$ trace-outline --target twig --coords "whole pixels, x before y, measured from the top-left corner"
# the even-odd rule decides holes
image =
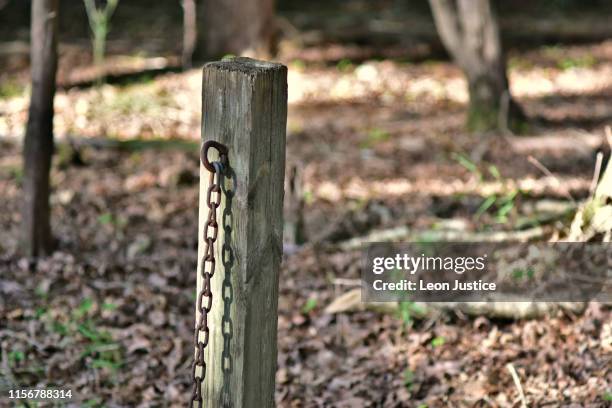
[[[345,286],[351,286],[356,287],[361,285],[361,280],[359,279],[338,278],[337,278],[333,281],[334,285]]]
[[[498,124],[500,128],[504,133],[508,134],[512,134],[512,133],[509,127],[509,119],[510,99],[511,101],[509,90],[505,90],[500,99],[500,107],[498,115]]]
[[[512,363],[508,363],[506,366],[512,377],[515,385],[519,393],[519,394],[521,401],[521,408],[527,408],[527,405],[526,400],[520,380],[520,379]]]
[[[575,198],[571,195],[570,191],[566,188],[554,174],[539,161],[533,156],[529,155],[527,158],[530,163],[532,164],[546,175],[554,180],[557,186],[561,188],[563,194],[575,205],[577,204]]]
[[[589,189],[590,194],[593,195],[597,187],[598,181],[600,176],[602,163],[603,161],[603,154],[602,152],[598,152],[596,156],[596,160],[593,177]]]
[[[276,25],[282,33],[284,38],[294,40],[297,46],[303,46],[304,42],[301,35],[301,31],[293,24],[292,24],[290,20],[285,17],[279,15],[275,17],[275,21]]]

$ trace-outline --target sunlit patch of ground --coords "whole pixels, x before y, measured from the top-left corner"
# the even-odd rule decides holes
[[[60,138],[66,135],[83,136],[108,136],[121,138],[142,137],[174,137],[197,138],[200,113],[201,85],[201,70],[193,70],[184,74],[166,74],[153,80],[146,77],[138,82],[120,87],[107,85],[97,89],[74,89],[58,92],[56,99],[56,135]],[[462,106],[467,100],[466,84],[460,72],[448,63],[406,64],[387,61],[371,62],[356,65],[322,68],[305,68],[298,64],[289,65],[289,102],[292,107],[290,120],[300,122],[302,109],[311,105],[327,104],[339,105],[359,102],[368,104],[371,114],[375,115],[377,109],[391,106],[410,112],[419,112],[425,107],[434,107],[438,113],[446,113],[445,107]],[[510,77],[513,94],[519,99],[527,101],[560,95],[596,95],[609,92],[612,82],[612,42],[605,42],[589,49],[589,58],[582,56],[571,57],[573,51],[558,47],[556,58],[546,56],[552,52],[546,47],[537,54],[528,54],[523,63],[513,66]],[[22,134],[27,110],[27,91],[20,96],[0,99],[0,134],[16,137]],[[548,65],[540,66],[534,65],[538,60],[537,56],[543,56]],[[346,112],[347,120],[352,120],[350,112]],[[551,58],[557,65],[549,66]],[[603,106],[595,109],[605,112]]]

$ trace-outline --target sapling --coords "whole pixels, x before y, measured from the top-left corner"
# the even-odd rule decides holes
[[[118,4],[119,0],[107,0],[105,6],[98,8],[95,3],[95,0],[83,0],[86,10],[90,27],[92,31],[93,37],[92,41],[94,66],[100,67],[104,61],[107,35],[110,27],[109,22]]]

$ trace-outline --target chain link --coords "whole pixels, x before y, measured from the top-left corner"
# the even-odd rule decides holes
[[[203,408],[202,384],[205,378],[207,366],[204,358],[205,350],[208,344],[210,336],[210,330],[208,326],[208,314],[212,308],[213,296],[211,289],[211,279],[214,275],[216,264],[214,243],[217,239],[219,227],[217,220],[217,210],[221,203],[221,191],[220,180],[224,162],[227,166],[227,148],[215,142],[208,142],[203,145],[201,153],[201,159],[204,166],[209,172],[209,186],[207,191],[206,200],[208,211],[208,217],[203,232],[203,236],[205,248],[201,264],[200,273],[202,277],[202,287],[197,297],[196,307],[199,314],[196,324],[194,337],[195,353],[192,369],[193,390],[191,399],[190,408],[197,402],[199,407]],[[207,152],[210,147],[216,148],[220,155],[220,162],[209,163],[207,156]],[[202,371],[198,377],[198,367]]]

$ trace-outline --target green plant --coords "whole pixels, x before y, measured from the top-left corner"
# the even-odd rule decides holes
[[[515,268],[512,272],[512,277],[516,280],[520,280],[524,278],[529,279],[533,279],[535,275],[535,271],[530,267],[525,270],[524,270],[520,268]]]
[[[82,358],[88,356],[92,357],[92,368],[111,368],[113,371],[120,366],[121,360],[120,361],[119,345],[114,342],[110,333],[106,331],[98,329],[94,321],[88,317],[92,312],[95,305],[92,299],[86,297],[72,313],[73,320],[70,325],[73,331],[81,335],[86,344],[84,350],[81,354]]]
[[[485,199],[476,211],[475,216],[477,219],[495,205],[496,206],[495,219],[497,223],[503,224],[508,221],[508,215],[515,206],[515,201],[520,191],[518,190],[512,190],[501,196],[493,194],[485,198]]]
[[[65,336],[69,334],[69,330],[67,326],[57,321],[53,321],[51,325],[51,330],[56,333],[62,336]]]
[[[487,197],[486,197],[477,210],[475,214],[475,218],[479,218],[480,216],[486,212],[494,205],[497,200],[497,195],[493,194]]]
[[[398,311],[399,315],[405,326],[411,326],[413,322],[410,307],[410,303],[412,302],[400,302],[399,305]]]
[[[47,294],[47,290],[43,284],[39,285],[35,288],[34,292],[36,296],[43,299],[47,298],[48,292]]]
[[[25,353],[19,350],[15,350],[10,352],[8,356],[11,363],[12,364],[16,364],[21,361],[25,360]]]
[[[14,179],[15,183],[19,186],[21,186],[23,182],[24,174],[22,166],[11,166],[7,168],[10,178]]]
[[[422,307],[411,301],[404,301],[399,303],[398,314],[405,326],[408,327],[412,325],[414,321],[413,317],[417,316],[421,316],[425,313]]]
[[[433,348],[439,347],[445,344],[446,340],[444,337],[441,337],[439,336],[432,339],[431,344]]]
[[[308,299],[302,308],[302,312],[303,314],[307,314],[316,308],[318,302],[316,298],[311,297],[311,298]]]
[[[530,61],[528,59],[517,56],[515,56],[508,59],[508,68],[511,70],[517,69],[520,70],[526,70],[534,68],[534,64]]]
[[[35,311],[35,318],[38,319],[39,319],[45,315],[47,311],[45,307],[37,307]]]
[[[570,57],[566,57],[561,59],[557,62],[557,66],[562,70],[566,70],[574,68],[590,68],[594,66],[597,62],[596,58],[591,55],[584,55],[586,56],[575,57],[577,58]]]
[[[497,202],[498,206],[495,216],[497,223],[506,223],[508,220],[508,215],[515,206],[515,200],[520,190],[512,190],[506,194]]]
[[[390,134],[386,131],[382,129],[378,128],[374,128],[369,130],[365,139],[360,144],[360,148],[369,148],[377,143],[386,141],[390,139]]]
[[[502,180],[502,177],[500,172],[498,168],[494,165],[489,165],[488,168],[489,173],[497,180]]]
[[[506,193],[499,195],[494,193],[486,196],[474,214],[474,218],[478,219],[492,208],[496,208],[494,216],[497,223],[503,224],[508,222],[508,216],[514,207],[517,199],[520,195],[521,191],[510,186],[509,179],[504,178],[498,168],[495,165],[491,164],[486,167],[486,173],[495,180],[501,183]],[[459,164],[471,173],[475,175],[480,184],[483,182],[485,173],[481,170],[477,164],[472,161],[465,155],[458,153],[453,153],[452,158]]]
[[[104,61],[106,45],[106,40],[110,27],[110,20],[118,4],[119,0],[107,0],[106,5],[102,8],[98,8],[95,3],[95,0],[83,0],[87,14],[90,27],[93,34],[93,40],[92,40],[94,64],[99,67]]]
[[[93,305],[93,300],[89,298],[85,298],[77,308],[73,311],[73,315],[77,318],[81,318],[87,315],[90,310],[92,309]]]
[[[102,304],[101,308],[96,308],[97,304],[92,298],[84,298],[80,303],[67,317],[57,320],[47,315],[48,330],[57,334],[62,337],[69,338],[74,342],[80,346],[80,355],[91,368],[98,369],[105,369],[109,371],[113,374],[123,365],[123,356],[120,344],[115,341],[111,333],[98,327],[97,320],[97,314],[100,309],[105,310],[113,310],[115,307],[108,307],[106,303]]]
[[[310,205],[314,202],[315,198],[314,194],[313,192],[309,190],[305,190],[303,193],[303,198],[306,205]]]
[[[98,222],[103,225],[107,225],[121,229],[121,228],[126,227],[125,226],[127,222],[124,218],[115,216],[111,213],[107,212],[102,214],[98,217]]]
[[[404,372],[404,380],[403,378],[404,385],[407,389],[411,389],[413,385],[415,377],[415,373],[411,370],[408,367]]]
[[[83,405],[84,408],[88,408],[99,407],[103,406],[102,401],[100,398],[94,397],[96,398],[89,399],[84,402]]]
[[[13,80],[8,80],[0,82],[0,98],[9,98],[19,96],[23,94],[25,90],[24,86],[18,82]]]
[[[483,176],[477,165],[471,160],[467,156],[460,153],[452,153],[451,157],[460,165],[465,168],[471,173],[476,176],[479,181],[482,181]]]
[[[306,66],[306,64],[303,60],[299,59],[294,59],[291,63],[292,68],[293,68],[297,70],[304,70]]]
[[[353,66],[353,64],[351,60],[346,58],[342,58],[336,65],[337,70],[343,72],[350,70]]]
[[[103,225],[108,225],[113,223],[113,215],[110,213],[103,213],[105,214],[101,214],[98,218],[98,222]]]

